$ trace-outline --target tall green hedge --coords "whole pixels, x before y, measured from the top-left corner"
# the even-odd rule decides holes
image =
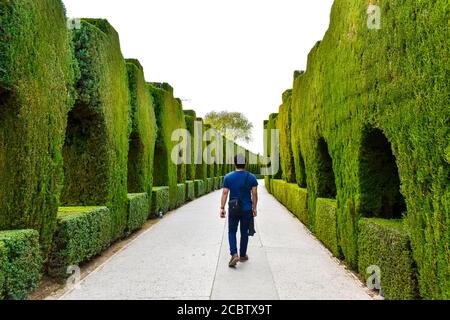
[[[74,107],[69,114],[68,124],[63,154],[64,162],[65,183],[62,198],[63,204],[67,206],[88,206],[105,205],[109,207],[113,218],[112,230],[113,240],[122,236],[126,226],[127,176],[128,138],[132,128],[131,118],[129,118],[129,93],[127,68],[121,52],[118,34],[106,20],[83,19],[81,23],[81,28],[74,30],[74,43],[76,57],[79,65],[81,76],[76,85],[78,96]]]
[[[195,180],[196,171],[195,162],[195,122],[197,118],[196,115],[195,111],[191,110],[185,110],[184,112],[185,118],[186,128],[189,132],[191,136],[191,145],[190,151],[191,153],[190,158],[190,162],[191,163],[186,166],[186,179],[187,181],[191,181]]]
[[[367,28],[367,1],[339,0],[333,4],[330,26],[323,40],[310,51],[306,73],[296,72],[291,100],[292,114],[292,143],[298,185],[304,184],[302,176],[306,176],[310,214],[314,219],[316,198],[335,194],[338,203],[337,214],[339,240],[346,262],[355,269],[358,263],[358,221],[362,217],[392,218],[406,216],[406,229],[411,238],[413,256],[418,268],[420,295],[427,299],[450,299],[450,270],[448,266],[450,259],[450,194],[448,153],[450,137],[450,109],[447,104],[450,99],[450,65],[448,61],[450,46],[448,41],[450,12],[447,0],[411,2],[392,0],[370,2],[381,9],[381,30]],[[304,165],[306,174],[302,175]]]
[[[0,231],[0,300],[3,298],[13,300],[21,300],[26,299],[29,293],[36,289],[40,281],[41,277],[40,273],[43,261],[39,243],[39,233],[34,230],[16,230],[12,231]]]
[[[411,253],[410,241],[408,235],[404,229],[402,220],[370,219],[365,218],[360,220],[359,225],[360,233],[358,239],[358,247],[359,255],[358,268],[361,275],[366,278],[371,275],[367,275],[367,268],[374,265],[379,267],[381,272],[381,287],[386,299],[395,300],[408,300],[418,298],[417,277],[415,265]]]
[[[39,231],[43,252],[47,252],[56,223],[56,217],[63,177],[61,148],[64,142],[67,114],[73,103],[74,96],[72,86],[74,80],[73,61],[69,34],[66,27],[66,20],[62,3],[57,0],[12,0],[0,2],[0,194],[0,230],[30,228]]]
[[[159,130],[155,150],[155,155],[153,177],[155,186],[168,186],[170,195],[169,208],[172,209],[176,207],[177,201],[177,184],[186,182],[186,165],[178,165],[172,161],[171,157],[173,149],[179,142],[172,142],[172,133],[178,129],[187,129],[181,104],[179,99],[174,98],[173,88],[167,83],[159,84],[155,83],[150,86],[150,90],[154,100],[155,106],[155,113]]]
[[[152,98],[148,86],[145,81],[143,68],[137,60],[133,59],[127,60],[128,80],[130,91],[130,101],[131,111],[130,115],[132,124],[132,129],[129,142],[128,165],[128,193],[140,193],[144,192],[151,196],[153,184],[153,167],[154,153],[157,130]],[[149,206],[151,206],[151,197],[148,196]]]
[[[281,167],[283,180],[292,183],[296,182],[296,176],[295,171],[294,158],[292,150],[291,139],[291,102],[292,90],[288,90],[283,93],[283,103],[280,107],[278,116],[277,120],[277,129],[279,130],[280,156],[280,165]]]
[[[196,154],[197,154],[198,157],[196,165],[196,172],[195,174],[196,180],[204,180],[206,179],[208,175],[208,171],[206,162],[204,160],[203,153],[206,148],[207,144],[203,141],[204,131],[204,127],[203,120],[202,118],[198,118],[195,120],[199,123],[198,128],[198,135],[197,137],[198,141],[197,143],[202,146],[202,150],[197,150]]]

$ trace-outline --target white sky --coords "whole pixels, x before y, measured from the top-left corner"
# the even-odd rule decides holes
[[[329,24],[329,17],[333,0],[125,0],[63,0],[67,9],[67,15],[72,18],[82,17],[107,18],[120,34],[122,52],[126,58],[138,58],[144,67],[147,81],[154,82],[168,82],[174,87],[176,96],[190,101],[184,101],[184,109],[194,109],[202,118],[209,110],[241,111],[254,123],[253,142],[247,146],[253,151],[263,153],[263,121],[272,113],[278,111],[282,93],[292,87],[293,71],[306,69],[307,55],[316,42],[322,38]]]

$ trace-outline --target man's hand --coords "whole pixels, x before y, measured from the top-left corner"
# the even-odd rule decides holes
[[[253,216],[256,217],[257,217],[257,210],[255,207],[253,210]]]
[[[226,217],[226,210],[221,208],[220,211],[220,217],[223,219],[227,218]]]

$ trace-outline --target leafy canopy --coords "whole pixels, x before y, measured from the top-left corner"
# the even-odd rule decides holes
[[[239,112],[233,112],[223,111],[219,112],[213,111],[206,115],[204,120],[205,124],[209,124],[227,138],[234,141],[243,141],[248,142],[252,141],[252,135],[253,125],[248,119],[245,115]]]

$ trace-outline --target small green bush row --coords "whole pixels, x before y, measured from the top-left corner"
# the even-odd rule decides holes
[[[67,270],[68,266],[76,266],[85,261],[100,253],[109,246],[113,237],[111,231],[111,227],[113,222],[110,210],[106,207],[63,207],[59,209],[57,220],[58,223],[48,264],[48,271],[49,275],[58,279],[62,280],[68,277]]]
[[[181,207],[186,201],[186,189],[187,191],[186,184],[184,183],[180,184],[177,184],[177,207]]]
[[[39,233],[34,230],[16,230],[14,231],[0,231],[0,299],[8,299],[15,300],[26,299],[29,293],[37,287],[41,278],[40,271],[42,267],[43,259],[41,255],[41,249],[39,243]]]
[[[151,213],[154,217],[160,213],[164,213],[163,214],[169,211],[169,188],[167,187],[153,187],[152,192],[152,206]]]
[[[186,200],[188,201],[192,201],[196,198],[195,195],[195,182],[193,181],[186,181]]]
[[[273,195],[289,210],[297,216],[300,221],[306,225],[308,225],[308,208],[307,204],[308,200],[308,193],[306,189],[301,188],[296,184],[286,183],[285,181],[277,179],[272,179],[271,183],[273,187]]]
[[[205,181],[203,180],[195,180],[195,193],[197,198],[203,196],[206,192],[205,185]]]
[[[207,178],[206,181],[206,193],[209,193],[213,191],[214,189],[214,178]]]
[[[328,249],[332,252],[334,256],[339,257],[341,256],[340,252],[340,248],[338,242],[337,219],[337,204],[336,200],[319,198],[316,201],[315,232],[319,240],[321,240]]]
[[[403,220],[390,220],[374,218],[364,218],[359,220],[358,253],[358,267],[359,273],[364,277],[368,277],[367,268],[371,266],[378,266],[381,271],[381,288],[386,299],[395,300],[408,300],[418,298],[418,290],[416,268],[412,257],[409,237],[403,226]]]
[[[127,215],[127,226],[125,235],[128,236],[133,232],[139,229],[144,225],[148,218],[150,210],[149,206],[149,202],[147,193],[138,193],[134,194],[128,194]]]

